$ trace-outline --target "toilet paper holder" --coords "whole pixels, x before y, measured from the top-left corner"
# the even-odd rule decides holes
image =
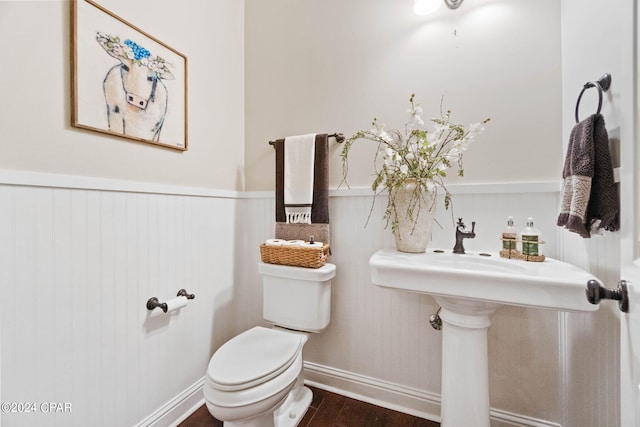
[[[167,313],[168,309],[168,305],[165,301],[161,303],[157,297],[153,297],[148,300],[146,304],[146,308],[151,311],[158,307],[161,308],[164,313]],[[182,296],[187,298],[187,300],[191,300],[195,298],[195,294],[190,294],[184,289],[180,289],[177,294],[177,298],[178,297]]]

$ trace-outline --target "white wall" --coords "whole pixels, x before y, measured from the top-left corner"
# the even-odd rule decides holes
[[[116,0],[100,0],[101,5],[187,56],[188,60],[189,150],[182,152],[73,128],[70,124],[70,37],[71,25],[69,1],[0,1],[0,45],[3,65],[0,69],[0,90],[3,101],[0,106],[0,152],[0,168],[95,177],[102,177],[235,190],[243,190],[244,135],[243,62],[243,2],[228,0],[190,0],[188,7],[171,0],[124,2]]]
[[[343,132],[348,136],[361,129],[368,129],[374,116],[391,128],[403,129],[409,97],[414,92],[423,106],[426,118],[438,117],[443,96],[443,108],[453,110],[453,120],[465,125],[491,116],[487,131],[465,156],[465,183],[557,180],[560,175],[562,163],[560,20],[560,3],[556,0],[470,1],[454,12],[443,7],[434,15],[426,17],[412,14],[413,0],[345,1],[246,0],[246,25],[246,144],[247,190],[268,190],[273,188],[273,154],[266,141],[285,136],[313,132]],[[376,146],[354,149],[349,180],[351,187],[368,187],[371,182],[371,167]],[[333,146],[331,185],[336,187],[342,178],[337,146]],[[458,181],[454,172],[448,182]]]

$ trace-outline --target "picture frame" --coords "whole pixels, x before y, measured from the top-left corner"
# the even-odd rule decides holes
[[[188,149],[187,57],[181,53],[91,0],[73,0],[71,7],[71,101],[71,126],[136,141],[183,151]]]

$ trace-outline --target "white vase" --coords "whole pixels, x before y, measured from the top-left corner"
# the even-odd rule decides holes
[[[435,216],[436,195],[435,191],[427,191],[423,190],[416,192],[417,183],[415,179],[408,179],[403,186],[395,190],[393,195],[395,206],[395,211],[397,215],[397,226],[393,232],[397,250],[402,252],[415,253],[424,253],[431,238],[431,231]]]

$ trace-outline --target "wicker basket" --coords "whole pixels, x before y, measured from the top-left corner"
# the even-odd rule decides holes
[[[319,268],[325,264],[329,255],[329,244],[325,243],[322,247],[286,246],[265,245],[264,243],[260,245],[261,259],[265,263],[314,268]]]

